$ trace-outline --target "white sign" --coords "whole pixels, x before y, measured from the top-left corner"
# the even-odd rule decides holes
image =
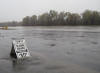
[[[23,58],[30,57],[30,55],[29,51],[27,47],[24,39],[20,40],[13,40],[13,44],[12,44],[14,51],[15,49],[16,57],[19,58]]]

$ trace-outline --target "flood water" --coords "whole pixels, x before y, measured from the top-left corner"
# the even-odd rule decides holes
[[[1,30],[0,28],[0,73],[100,73],[100,27],[9,27],[9,29],[7,30]],[[23,38],[26,40],[27,46],[29,49],[31,54],[31,58],[26,60],[22,60],[20,61],[12,59],[9,54],[10,54],[11,49],[12,45],[12,40],[16,38]]]

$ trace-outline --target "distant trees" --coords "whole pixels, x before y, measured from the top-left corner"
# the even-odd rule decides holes
[[[50,25],[50,17],[48,13],[45,13],[41,15],[38,17],[38,23],[37,24],[39,25],[46,26]]]
[[[83,13],[82,17],[84,18],[82,18],[84,26],[85,25],[100,25],[100,13],[96,11],[93,11],[87,10]]]
[[[68,26],[72,26],[85,25],[85,26],[88,25],[100,25],[100,12],[87,10],[86,11],[81,14],[83,15],[81,15],[77,13],[63,12],[58,13],[57,11],[51,10],[47,13],[43,13],[43,14],[38,16],[34,15],[32,17],[28,17],[28,16],[24,18],[23,19],[22,23],[25,25],[30,26],[30,25],[37,26],[37,25],[42,26],[62,26],[63,25]]]
[[[30,18],[30,24],[32,25],[36,25],[37,23],[37,17],[38,16],[34,15]]]
[[[92,25],[90,26],[96,25],[100,25],[100,12],[96,11],[87,10],[85,11],[81,14],[76,13],[64,12],[58,12],[53,10],[49,10],[51,11],[42,14],[38,16],[36,15],[31,16],[27,16],[23,18],[22,22],[12,22],[4,23],[4,24],[14,26],[18,25],[19,27],[19,25],[26,26],[78,26],[80,25],[84,26],[85,25],[86,26],[90,25],[88,26]],[[2,25],[3,23],[0,24]]]
[[[0,23],[0,27],[9,26],[20,26],[21,24],[21,22],[11,21],[13,22],[4,22]]]
[[[67,22],[69,25],[80,25],[81,23],[80,24],[81,20],[81,16],[79,14],[75,13],[71,14],[71,13],[68,15]]]

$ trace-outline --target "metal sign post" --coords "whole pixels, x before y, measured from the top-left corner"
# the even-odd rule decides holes
[[[13,40],[12,45],[12,49],[10,55],[15,58],[20,59],[26,58],[30,57],[30,55],[29,51],[27,47],[24,39],[20,39],[22,40]]]

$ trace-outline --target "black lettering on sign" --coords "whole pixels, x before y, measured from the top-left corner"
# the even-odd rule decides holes
[[[21,53],[21,52],[17,50],[16,53]]]
[[[25,49],[25,47],[17,47],[17,50]]]
[[[21,53],[18,55],[22,57],[22,58],[26,57],[27,53]]]

